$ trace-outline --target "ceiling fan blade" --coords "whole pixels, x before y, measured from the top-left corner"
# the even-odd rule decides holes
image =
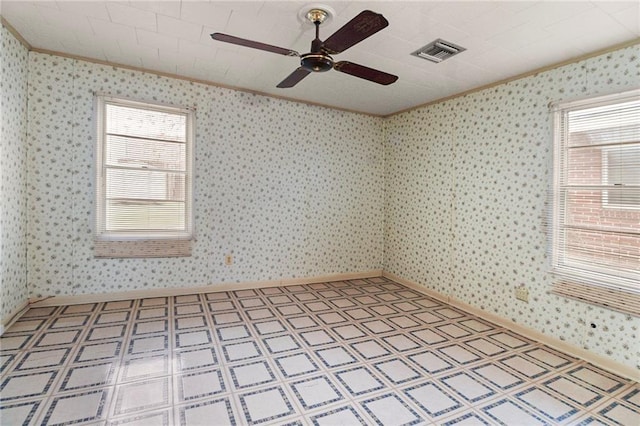
[[[301,67],[299,67],[276,86],[279,88],[290,88],[294,86],[308,75],[311,73],[307,70]]]
[[[334,64],[334,69],[338,71],[383,85],[388,85],[394,83],[398,78],[397,76],[361,65],[346,61],[341,61]]]
[[[293,50],[279,47],[263,43],[245,39],[221,33],[212,33],[211,38],[215,40],[234,44],[246,47],[257,49],[274,53],[286,56],[300,56],[299,53]]]
[[[328,38],[324,41],[323,48],[328,54],[337,54],[349,48],[388,26],[389,24],[383,15],[368,10],[364,10],[359,14]]]

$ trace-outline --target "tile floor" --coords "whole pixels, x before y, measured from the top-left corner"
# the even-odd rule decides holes
[[[570,425],[640,425],[640,385],[602,370],[441,303],[384,278],[361,280],[58,307],[31,309],[1,337],[0,425],[38,424],[219,425],[227,424],[348,425],[364,424],[521,425],[555,424]]]

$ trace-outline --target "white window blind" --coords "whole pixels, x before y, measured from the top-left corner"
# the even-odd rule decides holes
[[[588,100],[555,105],[555,140],[552,243],[552,271],[555,275],[554,292],[640,315],[640,91],[636,91]]]
[[[192,235],[192,187],[193,112],[186,108],[157,105],[104,96],[97,96],[97,155],[96,240],[100,242],[109,241],[128,241],[120,246],[132,246],[132,241],[137,241],[136,250],[128,250],[121,255],[128,257],[139,249],[139,242],[154,240],[152,253],[157,256],[166,254],[157,240],[189,240]],[[118,256],[118,250],[114,250],[112,245],[106,251],[103,244],[96,244],[105,255]],[[184,247],[184,244],[166,244],[165,247]]]

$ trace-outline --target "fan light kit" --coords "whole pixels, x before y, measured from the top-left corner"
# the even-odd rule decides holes
[[[311,49],[309,53],[301,54],[296,51],[220,33],[214,33],[210,36],[215,40],[234,44],[287,56],[295,56],[300,58],[300,66],[276,86],[280,88],[290,88],[294,86],[312,72],[325,72],[331,69],[383,85],[393,84],[399,78],[391,74],[361,65],[346,61],[334,62],[332,55],[338,54],[369,37],[388,26],[388,22],[383,15],[367,10],[359,14],[323,42],[319,37],[320,25],[332,17],[332,10],[323,6],[311,6],[303,16],[315,26],[315,37],[311,44]]]

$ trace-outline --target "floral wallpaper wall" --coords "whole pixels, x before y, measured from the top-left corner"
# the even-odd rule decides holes
[[[640,367],[640,319],[547,294],[550,281],[545,222],[547,193],[552,177],[552,118],[547,105],[553,101],[569,100],[627,90],[638,86],[640,79],[640,47],[637,45],[395,116],[386,122],[388,137],[385,147],[386,163],[386,181],[385,270],[482,309],[630,366]],[[530,293],[529,304],[515,300],[514,288],[525,283]]]
[[[2,200],[0,207],[0,318],[5,320],[27,301],[26,214],[26,143],[28,51],[3,25],[0,29],[0,115],[1,119],[0,142],[0,196]]]
[[[215,283],[272,280],[374,270],[382,268],[384,208],[384,136],[382,119],[291,102],[124,69],[32,52],[29,63],[28,200],[28,259],[30,297],[90,294],[155,288],[201,286]],[[192,257],[152,259],[94,259],[93,252],[94,162],[94,129],[93,112],[94,92],[196,108],[195,175],[195,238]],[[226,254],[233,255],[233,265],[223,263]]]
[[[9,312],[29,297],[93,294],[153,288],[198,286],[224,282],[273,280],[382,269],[472,305],[625,364],[638,367],[640,319],[547,294],[549,281],[544,220],[552,160],[551,117],[547,103],[625,90],[639,84],[640,65],[638,45],[385,119],[310,106],[161,76],[33,52],[29,53],[3,28],[2,43],[3,77],[2,166],[3,201],[16,202],[17,209],[8,214],[2,210],[2,315]],[[93,258],[94,156],[93,101],[95,92],[196,108],[195,197],[195,238],[192,257],[164,259],[97,259]],[[530,304],[514,300],[514,287],[522,283],[530,289]],[[27,126],[26,150],[19,137]],[[226,254],[233,254],[234,264],[224,265]],[[28,119],[25,109],[28,65]],[[16,144],[5,147],[8,134]]]

